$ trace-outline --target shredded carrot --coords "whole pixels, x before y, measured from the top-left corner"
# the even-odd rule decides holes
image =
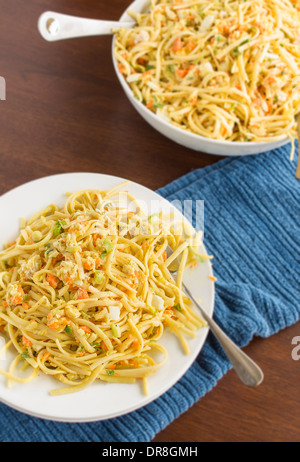
[[[69,286],[69,290],[77,290],[78,288],[79,287],[75,286],[72,284],[73,280],[69,275],[66,275],[65,280],[65,284]]]
[[[54,330],[60,330],[62,329],[69,324],[70,320],[68,318],[64,317],[63,317],[59,319],[50,320],[47,324],[48,327]]]
[[[125,68],[124,66],[119,63],[118,66],[119,71],[122,75],[124,73],[126,69]]]
[[[195,49],[196,45],[193,37],[192,37],[188,40],[187,47],[188,49],[192,51],[193,50]]]
[[[226,127],[222,127],[221,132],[222,136],[226,136],[225,135],[227,131]]]
[[[41,359],[42,362],[48,361],[46,360],[52,355],[48,352],[46,352]]]
[[[28,347],[32,346],[32,342],[29,340],[24,336],[22,337],[22,341],[24,345],[24,346]]]
[[[177,69],[176,71],[176,75],[181,78],[183,78],[187,75],[188,71],[188,69],[186,68],[184,69]]]
[[[164,312],[165,315],[172,316],[174,315],[174,311],[170,309],[166,309]]]
[[[104,341],[102,341],[101,344],[101,349],[105,351],[109,350],[108,349]]]
[[[87,326],[80,326],[80,328],[87,334],[89,334],[93,331]]]
[[[93,264],[91,263],[85,262],[84,264],[84,268],[87,270],[91,270],[93,268]]]
[[[47,325],[50,329],[57,330],[61,328],[61,324],[57,321],[50,321],[52,322],[48,322]]]
[[[63,255],[60,253],[57,257],[53,259],[52,263],[53,267],[55,264],[63,259]]]
[[[144,66],[146,65],[148,61],[143,58],[141,58],[141,57],[137,59],[137,61],[140,65]]]
[[[19,294],[12,296],[11,301],[12,304],[14,305],[18,305],[22,304],[23,300],[24,292],[21,286],[19,285],[17,290]]]
[[[47,282],[49,283],[52,288],[56,289],[59,281],[59,279],[55,276],[51,274],[48,274],[46,277]]]
[[[93,236],[93,245],[96,246],[96,243],[97,239],[101,239],[102,238],[100,234],[96,233],[94,233]]]
[[[150,109],[153,108],[154,104],[154,99],[153,101],[152,97],[146,106],[146,108]]]
[[[183,41],[182,43],[181,37],[177,37],[177,38],[174,43],[172,49],[174,53],[175,51],[175,53],[179,51],[183,48]]]
[[[130,364],[134,366],[134,367],[138,367],[138,363],[136,361],[132,360],[131,359]]]
[[[79,288],[77,294],[77,299],[80,300],[80,299],[84,299],[88,298],[88,294],[87,290],[83,288]]]
[[[96,258],[95,263],[97,267],[102,266],[101,263],[102,263],[100,258]]]

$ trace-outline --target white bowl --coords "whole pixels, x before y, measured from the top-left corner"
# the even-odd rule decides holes
[[[125,93],[131,103],[141,116],[154,128],[166,137],[179,144],[194,150],[216,155],[233,156],[237,156],[255,154],[261,153],[272,150],[290,142],[287,137],[279,141],[265,142],[233,142],[210,139],[203,136],[182,130],[167,122],[148,109],[134,97],[132,90],[120,72],[114,55],[115,41],[114,37],[112,49],[113,63],[116,74]],[[135,0],[127,9],[119,20],[125,21],[132,20],[126,11],[141,12],[146,12],[149,8],[150,3],[149,0]]]

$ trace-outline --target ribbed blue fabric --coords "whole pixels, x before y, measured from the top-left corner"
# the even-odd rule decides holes
[[[263,155],[226,159],[208,168],[194,171],[159,190],[160,194],[170,200],[205,200],[205,244],[209,253],[214,254],[214,271],[218,279],[216,290],[215,319],[236,343],[244,347],[255,336],[267,337],[296,322],[300,317],[300,251],[300,182],[295,179],[295,163],[289,162],[289,146]],[[210,334],[201,353],[185,376],[170,390],[151,404],[126,416],[106,421],[87,424],[56,423],[33,418],[13,410],[4,405],[0,404],[0,442],[20,441],[49,442],[149,442],[160,431],[214,387],[218,381],[229,369],[230,365],[218,344]]]

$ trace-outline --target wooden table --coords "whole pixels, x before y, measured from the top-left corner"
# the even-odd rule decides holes
[[[130,0],[48,0],[13,1],[1,0],[0,37],[0,73],[7,81],[7,101],[0,101],[0,194],[23,183],[40,177],[63,172],[98,172],[125,177],[139,182],[154,190],[194,169],[204,167],[217,161],[218,157],[197,153],[179,146],[160,135],[144,122],[127,101],[114,73],[111,57],[111,37],[97,37],[47,44],[39,35],[36,26],[39,15],[46,9],[86,17],[118,19]],[[233,372],[224,377],[216,388],[156,437],[156,442],[231,441],[300,441],[300,396],[299,392],[300,364],[291,359],[291,342],[293,337],[300,334],[300,326],[296,325],[267,340],[256,339],[246,350],[262,367],[265,373],[265,382],[258,390],[249,390],[241,384]]]

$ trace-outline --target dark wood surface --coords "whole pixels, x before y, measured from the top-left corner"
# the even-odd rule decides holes
[[[132,108],[119,85],[113,69],[111,57],[111,37],[95,37],[47,44],[39,35],[36,26],[39,15],[46,9],[74,15],[105,19],[118,19],[123,11],[129,5],[129,0],[32,0],[25,2],[21,0],[0,0],[1,11],[0,22],[0,73],[7,81],[7,101],[0,101],[0,194],[27,181],[52,174],[77,171],[106,173],[128,178],[141,183],[150,188],[156,189],[194,169],[206,166],[218,161],[218,157],[198,153],[179,146],[154,131]],[[248,389],[241,384],[233,372],[224,377],[215,389],[169,426],[156,437],[156,442],[229,441],[300,441],[300,396],[299,392],[300,364],[291,359],[292,338],[300,333],[300,325],[295,325],[269,339],[255,339],[245,350],[264,368],[265,380],[262,386],[255,390]]]

